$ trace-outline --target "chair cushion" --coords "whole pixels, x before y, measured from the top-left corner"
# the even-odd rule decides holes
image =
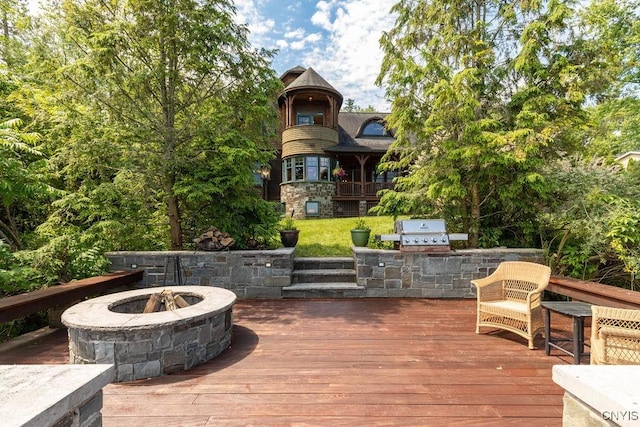
[[[521,303],[513,301],[505,300],[500,301],[482,302],[481,306],[489,308],[490,307],[494,307],[500,309],[522,313],[528,314],[529,310],[526,304]]]

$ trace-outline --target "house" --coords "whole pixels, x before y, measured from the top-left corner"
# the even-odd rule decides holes
[[[394,139],[393,134],[385,127],[385,113],[339,112],[344,98],[339,92],[311,68],[297,66],[285,72],[281,77],[285,87],[277,99],[281,119],[280,128],[281,141],[279,164],[271,164],[270,181],[265,184],[265,199],[278,200],[283,204],[285,213],[296,218],[318,217],[322,218],[360,216],[366,215],[370,208],[379,202],[378,191],[391,187],[395,173],[377,173],[376,167]]]
[[[615,161],[619,162],[625,168],[627,168],[630,161],[639,162],[640,162],[640,151],[629,151],[615,158]]]

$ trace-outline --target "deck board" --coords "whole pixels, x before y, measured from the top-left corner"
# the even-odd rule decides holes
[[[496,426],[560,426],[562,422],[562,389],[551,380],[551,371],[553,364],[568,364],[572,359],[562,354],[545,356],[542,337],[536,338],[537,350],[528,350],[526,340],[505,332],[475,333],[475,300],[386,299],[323,299],[317,300],[239,300],[234,307],[234,335],[231,347],[214,360],[183,373],[153,379],[108,385],[104,390],[103,426],[245,426],[249,425],[344,426]],[[33,342],[0,352],[0,364],[19,363],[67,363],[66,338],[60,331]],[[554,335],[568,333],[571,322],[555,315],[553,320]]]

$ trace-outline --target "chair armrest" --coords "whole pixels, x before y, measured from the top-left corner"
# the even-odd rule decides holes
[[[497,279],[491,275],[486,277],[472,280],[470,282],[478,288],[480,288],[494,284],[500,284],[501,286],[502,281],[501,279]]]
[[[605,326],[598,329],[598,333],[604,338],[611,337],[616,337],[632,339],[640,340],[640,330],[623,328],[612,326]]]
[[[491,301],[500,300],[504,299],[503,285],[503,281],[488,280],[482,279],[471,281],[477,288],[477,297],[478,301]],[[481,282],[478,284],[476,283]]]
[[[529,292],[528,293],[526,299],[528,305],[532,307],[532,303],[534,300],[539,304],[540,303],[542,294],[546,287],[546,285],[537,288]]]

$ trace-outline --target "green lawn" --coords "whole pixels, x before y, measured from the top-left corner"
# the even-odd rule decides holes
[[[357,218],[334,218],[332,219],[313,219],[295,220],[295,225],[300,231],[299,238],[295,254],[300,257],[352,256],[352,245],[350,231],[354,226]],[[373,243],[373,236],[377,234],[386,234],[393,233],[394,219],[389,216],[374,216],[363,218],[372,231],[368,247],[382,248],[380,243]],[[391,248],[392,242],[385,242],[387,248]]]

